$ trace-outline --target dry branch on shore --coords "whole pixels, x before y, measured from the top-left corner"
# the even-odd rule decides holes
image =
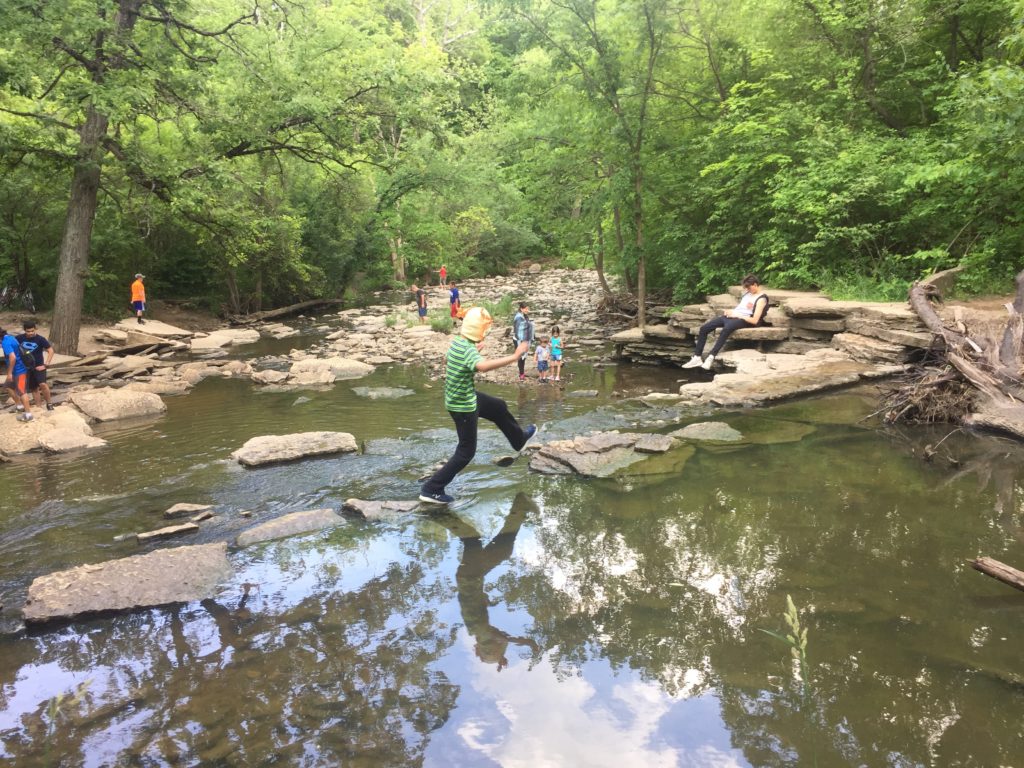
[[[889,392],[884,408],[887,422],[951,422],[998,429],[1024,437],[1024,310],[1024,270],[1016,276],[1016,295],[1013,302],[1006,305],[1010,316],[1001,330],[972,329],[959,317],[956,328],[949,327],[940,316],[933,301],[941,301],[941,287],[952,280],[958,270],[948,270],[916,284],[910,290],[909,300],[911,307],[935,337],[935,342],[926,359],[913,369]]]

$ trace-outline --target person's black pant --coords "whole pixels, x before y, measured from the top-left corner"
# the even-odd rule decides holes
[[[695,356],[702,356],[707,337],[712,330],[721,329],[710,354],[717,356],[733,331],[747,327],[753,327],[744,318],[728,318],[724,316],[719,316],[705,323],[700,327],[695,347]]]
[[[455,424],[458,440],[458,444],[454,453],[445,465],[422,485],[422,492],[426,494],[442,493],[455,476],[474,458],[477,447],[478,419],[482,418],[492,422],[500,429],[514,450],[519,450],[525,445],[526,437],[520,425],[510,412],[505,401],[477,391],[478,410],[474,412],[449,412]]]
[[[525,376],[526,354],[518,359],[517,364],[518,370],[520,377]],[[513,339],[513,344],[518,348],[518,342]]]

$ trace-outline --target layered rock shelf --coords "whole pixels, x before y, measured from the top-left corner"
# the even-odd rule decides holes
[[[803,354],[818,349],[834,349],[855,360],[868,363],[892,364],[906,362],[919,350],[929,348],[933,337],[907,303],[885,303],[833,301],[823,294],[765,289],[772,303],[768,318],[771,325],[741,329],[731,335],[726,350],[755,349],[760,352],[786,354]],[[666,363],[680,365],[692,356],[699,326],[736,305],[742,289],[735,285],[729,293],[708,297],[706,303],[690,305],[669,313],[658,322],[639,328],[628,329],[611,337],[619,357],[642,363]]]
[[[722,353],[715,358],[713,379],[702,369],[684,369],[692,381],[683,381],[676,398],[686,403],[725,406],[749,406],[892,375],[902,370],[905,364],[931,345],[932,336],[908,304],[833,301],[822,294],[765,289],[772,303],[768,318],[771,325],[735,330]],[[663,322],[624,331],[611,336],[618,357],[640,363],[681,365],[692,357],[700,325],[736,305],[743,289],[735,285],[729,293],[708,297],[706,303],[685,306],[664,316]],[[709,352],[715,340],[712,334],[704,351]]]

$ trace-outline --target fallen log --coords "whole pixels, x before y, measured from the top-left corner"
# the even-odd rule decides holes
[[[1024,573],[990,557],[979,557],[969,562],[973,568],[999,581],[1024,592]]]
[[[308,309],[324,306],[337,306],[343,303],[343,299],[315,299],[276,309],[257,312],[245,315],[233,315],[228,318],[232,325],[239,325],[250,324],[262,321],[296,314]]]

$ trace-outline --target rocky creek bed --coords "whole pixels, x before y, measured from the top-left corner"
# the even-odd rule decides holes
[[[111,340],[123,341],[130,353],[111,352],[53,370],[53,381],[73,385],[63,395],[63,405],[28,424],[15,423],[13,413],[0,415],[8,453],[101,451],[107,442],[93,434],[95,424],[159,417],[167,409],[162,397],[183,394],[209,376],[246,379],[265,393],[324,390],[369,375],[378,366],[417,363],[435,380],[441,376],[449,335],[414,322],[411,303],[397,305],[383,303],[301,319],[303,332],[314,340],[304,348],[254,359],[231,359],[231,351],[265,338],[288,339],[300,334],[295,327],[276,322],[193,335],[157,322],[148,322],[141,333],[131,322],[106,332]],[[537,442],[525,462],[533,472],[614,480],[630,486],[678,473],[701,445],[746,444],[750,436],[721,437],[725,424],[711,422],[703,432],[693,424],[678,429],[706,407],[747,407],[889,376],[929,340],[905,306],[832,302],[822,296],[775,291],[772,328],[736,333],[738,346],[722,355],[717,375],[681,370],[678,391],[648,391],[639,398],[646,407],[625,426],[646,431],[592,430]],[[611,333],[597,318],[598,281],[591,271],[551,270],[541,273],[460,283],[465,306],[482,301],[496,303],[508,295],[529,301],[538,335],[556,323],[562,328],[567,366],[562,387],[586,397],[588,390],[572,391],[574,366],[614,365],[609,338],[619,357],[647,363],[677,363],[690,355],[695,324],[736,300],[730,294],[668,314],[666,323]],[[145,571],[147,583],[173,577],[162,561],[131,555],[124,562],[124,578],[107,579],[107,572],[90,567],[38,579],[31,589],[26,620],[43,621],[95,612],[103,602],[101,584],[109,584],[109,609],[138,604],[125,600],[123,582]],[[230,454],[241,464],[253,468],[320,455],[358,454],[360,437],[343,432],[320,431],[256,436]],[[341,509],[317,511],[317,526],[341,522],[338,511],[370,517],[410,512],[406,500],[350,500]],[[236,537],[238,547],[313,528],[290,524],[291,515],[308,516],[298,509],[282,517],[281,523],[262,522]],[[183,523],[131,534],[139,542],[176,538],[193,533],[214,514],[209,511]],[[508,318],[499,317],[483,351],[486,356],[508,354]],[[413,394],[412,388],[355,386],[352,391],[368,400],[392,400]],[[142,605],[198,598],[209,583],[201,582],[196,592],[143,591]],[[478,377],[499,384],[515,383],[515,370],[512,366]],[[428,301],[443,305],[448,293],[434,288]],[[69,584],[93,584],[76,592]]]

